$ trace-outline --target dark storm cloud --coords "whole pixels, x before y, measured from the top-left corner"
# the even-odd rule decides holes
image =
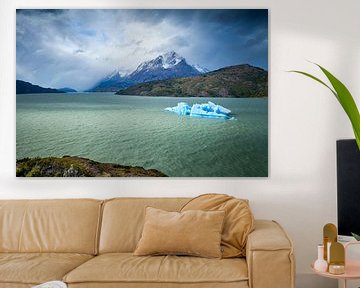
[[[58,15],[63,13],[67,11],[68,10],[58,9],[17,9],[17,15],[22,14],[26,15],[26,14],[30,15],[39,14],[56,14]]]
[[[17,10],[17,77],[40,85],[56,87],[70,86],[79,89],[87,89],[106,74],[117,68],[124,73],[130,72],[142,62],[153,58],[170,50],[174,50],[186,58],[190,64],[198,64],[212,70],[226,66],[247,63],[267,69],[268,61],[268,19],[267,10],[146,10]]]

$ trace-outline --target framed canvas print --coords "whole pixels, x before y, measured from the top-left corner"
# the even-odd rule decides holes
[[[44,9],[17,9],[16,17],[16,176],[21,177],[139,177],[268,177],[268,9],[109,9],[103,10],[85,9],[54,10]]]

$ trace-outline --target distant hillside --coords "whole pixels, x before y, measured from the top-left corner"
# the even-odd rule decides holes
[[[155,169],[145,169],[141,167],[119,165],[117,164],[96,162],[85,158],[73,156],[65,156],[61,158],[56,157],[34,158],[27,158],[16,161],[16,176],[19,177],[166,177],[166,175]]]
[[[74,93],[78,92],[78,91],[72,88],[67,87],[56,89],[58,90],[65,93]]]
[[[92,89],[88,90],[88,92],[115,92],[119,90],[119,89],[123,89],[135,84],[131,80],[125,79],[117,73],[112,73],[106,77],[92,88]]]
[[[189,97],[240,97],[268,97],[268,73],[266,70],[246,64],[242,65],[231,66],[193,77],[188,77],[148,82],[135,85],[118,91],[116,94],[121,95],[160,96]]]
[[[44,88],[40,86],[31,84],[31,83],[20,80],[16,80],[16,93],[19,94],[47,93],[64,93],[61,91],[56,89],[48,88]]]

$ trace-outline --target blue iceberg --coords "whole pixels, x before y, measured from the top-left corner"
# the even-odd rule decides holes
[[[174,107],[168,107],[164,109],[167,111],[174,112],[180,116],[183,115],[190,115],[191,110],[191,106],[184,102],[180,102]]]
[[[180,116],[188,115],[192,117],[212,118],[219,119],[235,119],[231,115],[231,110],[228,109],[222,106],[209,101],[208,103],[190,105],[184,102],[178,102],[177,106],[165,108],[166,111],[174,112]]]

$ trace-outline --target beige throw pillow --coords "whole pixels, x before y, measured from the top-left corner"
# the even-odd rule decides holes
[[[205,211],[193,210],[182,212],[170,212],[150,207],[146,208],[145,220],[141,238],[138,243],[134,255],[138,256],[151,255],[189,255],[210,258],[221,258],[221,250],[220,246],[221,240],[221,235],[225,213],[224,211]]]
[[[226,213],[222,235],[221,246],[223,251],[222,258],[242,257],[246,256],[246,245],[248,234],[254,230],[254,218],[249,206],[247,200],[241,200],[225,194],[203,194],[191,200],[182,207],[181,211],[196,210],[216,211],[220,210]]]

